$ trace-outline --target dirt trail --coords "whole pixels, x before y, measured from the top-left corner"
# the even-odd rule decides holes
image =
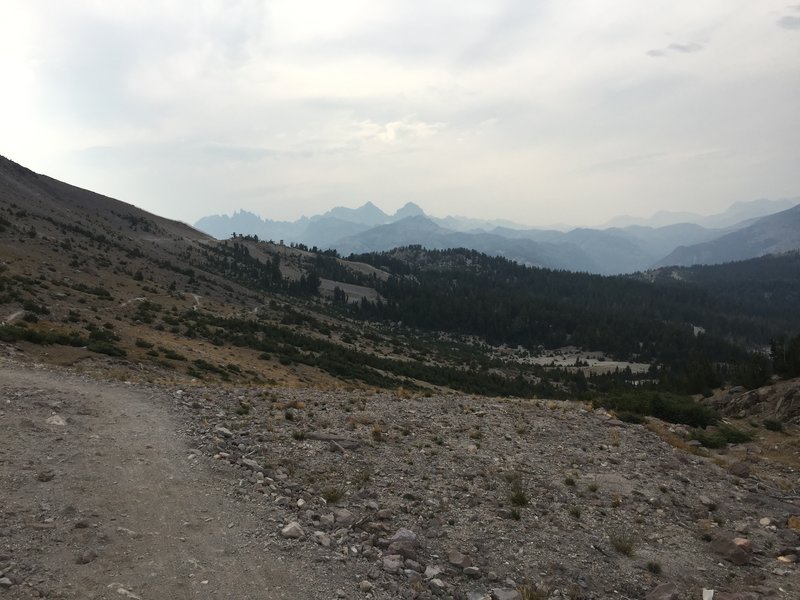
[[[16,311],[7,317],[5,321],[2,323],[7,324],[11,324],[18,318],[23,315],[24,311]]]
[[[232,474],[207,458],[193,456],[180,434],[180,422],[169,409],[171,399],[165,394],[125,385],[89,381],[57,372],[15,367],[0,363],[0,464],[0,565],[16,584],[3,597],[119,598],[124,597],[147,599],[220,598],[255,599],[332,597],[335,587],[293,560],[292,567],[265,554],[263,545],[253,533],[259,525],[249,508],[226,496]]]

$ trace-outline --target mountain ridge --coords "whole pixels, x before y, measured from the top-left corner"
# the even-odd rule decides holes
[[[409,202],[390,216],[370,201],[357,208],[336,207],[323,214],[287,222],[270,221],[249,213],[237,212],[231,218],[224,215],[205,217],[197,223],[198,228],[226,239],[235,223],[238,232],[318,248],[332,248],[343,254],[388,250],[395,246],[420,245],[431,248],[464,247],[477,249],[490,255],[512,258],[523,264],[611,275],[634,272],[658,266],[664,258],[681,246],[690,246],[707,242],[754,223],[759,217],[751,216],[785,204],[787,200],[757,200],[733,204],[728,211],[707,217],[693,216],[725,227],[711,228],[695,223],[677,223],[655,227],[648,225],[632,225],[602,229],[581,227],[567,230],[537,229],[501,221],[485,221],[453,216],[435,217],[426,214],[419,205]],[[404,221],[410,218],[426,219],[411,228]],[[736,217],[748,217],[731,225]]]
[[[753,258],[770,254],[778,254],[800,248],[800,204],[787,210],[764,217],[745,227],[728,233],[716,239],[699,244],[679,247],[658,262],[655,266],[689,266],[699,264],[717,264]]]

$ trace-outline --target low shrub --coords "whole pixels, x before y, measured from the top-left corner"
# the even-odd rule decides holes
[[[753,434],[749,432],[743,431],[728,425],[723,424],[708,431],[700,429],[693,430],[691,437],[701,443],[704,447],[714,449],[724,448],[728,444],[735,444],[747,442],[753,440]]]
[[[763,422],[764,427],[770,431],[781,432],[785,429],[782,421],[775,419],[765,419]]]
[[[114,357],[122,357],[127,355],[126,351],[124,349],[120,348],[109,342],[96,340],[92,340],[87,345],[87,349],[92,352],[103,354]]]
[[[685,424],[694,427],[706,427],[719,421],[719,415],[712,409],[696,402],[691,397],[668,393],[649,391],[635,391],[633,392],[621,392],[598,397],[593,402],[594,406],[616,411],[618,415],[627,415],[629,419],[646,416],[653,416],[668,422]]]

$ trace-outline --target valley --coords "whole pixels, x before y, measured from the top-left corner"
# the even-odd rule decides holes
[[[186,225],[52,179],[2,158],[0,165],[0,421],[7,434],[0,443],[0,582],[13,597],[112,598],[200,597],[431,598],[476,599],[697,597],[710,588],[717,598],[793,597],[800,590],[797,475],[800,464],[800,313],[800,254],[791,251],[723,265],[672,267],[613,277],[528,266],[470,249],[428,249],[413,245],[349,255],[242,234],[221,241]]]

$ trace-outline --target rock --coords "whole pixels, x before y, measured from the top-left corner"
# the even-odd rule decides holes
[[[749,539],[740,537],[733,538],[733,543],[742,549],[749,552],[751,549],[751,543]]]
[[[388,555],[383,557],[382,565],[384,571],[394,574],[399,572],[403,566],[403,557],[399,555]]]
[[[427,579],[431,579],[435,578],[443,572],[442,567],[429,565],[424,572],[424,577]]]
[[[733,475],[741,478],[745,478],[749,477],[751,472],[748,464],[740,461],[741,462],[736,462],[730,465],[728,471]]]
[[[399,528],[396,532],[389,540],[390,543],[400,541],[406,541],[416,543],[417,539],[417,535],[412,531],[408,529],[404,528]]]
[[[331,546],[332,540],[330,536],[325,533],[320,531],[317,531],[313,533],[314,540],[319,544],[326,548]]]
[[[741,566],[748,564],[750,561],[750,557],[747,552],[731,540],[723,537],[718,537],[711,542],[711,548],[713,552],[719,555],[726,560],[736,565]]]
[[[472,566],[463,569],[463,574],[468,577],[473,578],[478,578],[481,576],[481,572],[479,568]]]
[[[715,502],[706,496],[701,495],[698,499],[702,505],[708,509],[713,510],[717,506],[716,502]]]
[[[441,579],[435,578],[429,581],[429,587],[435,592],[442,592],[445,588],[445,583]]]
[[[491,590],[491,596],[493,600],[520,600],[520,595],[518,591],[514,589],[504,588],[496,588]]]
[[[407,570],[416,571],[414,572],[422,573],[424,569],[421,564],[414,560],[408,558],[404,561],[404,565]]]
[[[344,527],[348,527],[354,523],[355,518],[352,512],[346,509],[334,509],[333,513],[336,523]]]
[[[243,458],[241,461],[242,464],[247,467],[254,471],[261,471],[262,469],[261,465],[256,461],[251,459]]]
[[[282,529],[280,533],[282,537],[289,539],[298,539],[304,537],[304,532],[302,528],[299,523],[295,522],[291,522]]]
[[[76,564],[87,564],[93,562],[97,558],[97,554],[94,550],[90,549],[82,552],[76,559]]]
[[[13,584],[13,582],[7,577],[4,577],[0,578],[0,587],[5,588],[10,588]]]
[[[48,482],[54,479],[55,475],[54,471],[43,471],[38,473],[37,478],[38,482]]]
[[[678,600],[679,596],[677,589],[674,583],[663,583],[650,591],[646,596],[646,600]]]
[[[392,537],[387,540],[388,544],[387,553],[400,555],[407,559],[415,560],[417,556],[418,544],[417,539],[417,535],[412,531],[401,527]]]
[[[483,592],[469,592],[467,595],[467,600],[492,600],[490,595]]]
[[[404,540],[392,542],[387,549],[387,553],[400,555],[405,558],[415,560],[417,556],[417,545],[416,543]]]
[[[771,524],[772,520],[768,517],[764,517],[759,520],[759,524],[763,527],[767,527]]]
[[[334,525],[335,521],[335,516],[331,513],[321,515],[319,521],[320,521],[320,525],[325,526],[330,526]]]
[[[370,581],[366,580],[362,580],[359,584],[359,588],[361,592],[366,593],[371,592],[374,586]]]
[[[232,432],[228,429],[222,426],[216,426],[214,429],[215,432],[220,434],[221,435],[226,438],[230,438],[233,436]]]
[[[464,568],[472,566],[472,562],[469,557],[455,550],[453,550],[448,553],[448,562],[452,565],[457,567]]]
[[[46,419],[46,424],[57,426],[66,426],[66,422],[60,415],[54,415]]]

